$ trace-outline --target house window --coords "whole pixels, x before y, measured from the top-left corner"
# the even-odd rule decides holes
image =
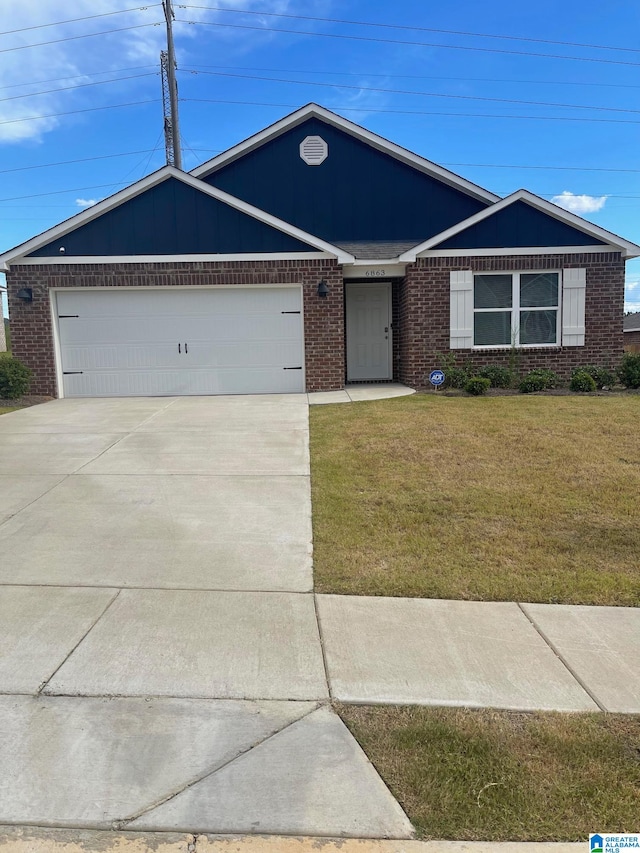
[[[559,308],[560,277],[558,272],[541,272],[537,273],[498,273],[474,275],[473,297],[474,301],[474,325],[473,346],[478,347],[529,346],[558,346],[560,313]]]

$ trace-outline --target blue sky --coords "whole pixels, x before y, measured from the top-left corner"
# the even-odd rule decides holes
[[[640,244],[640,50],[636,36],[640,26],[640,7],[635,0],[610,0],[605,11],[582,0],[540,0],[525,4],[494,0],[446,3],[307,0],[174,0],[184,168],[189,169],[312,100],[504,196],[522,186]],[[138,6],[130,0],[19,0],[3,18],[0,40],[0,252],[16,245],[164,165],[159,55],[165,40],[161,5]],[[626,310],[640,310],[640,259],[627,264]]]

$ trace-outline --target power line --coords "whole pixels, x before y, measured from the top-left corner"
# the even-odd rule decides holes
[[[155,22],[151,23],[141,24],[127,27],[110,30],[67,37],[50,41],[16,46],[9,48],[0,49],[0,53],[4,53],[61,43],[95,36],[99,36],[128,31],[153,26],[159,26],[161,22]]]
[[[258,15],[262,17],[274,17],[328,23],[333,23],[389,29],[395,29],[458,35],[546,44],[607,50],[640,53],[640,49],[617,46],[553,40],[519,36],[432,28],[413,25],[405,25],[366,21],[359,21],[271,12],[260,10],[241,9],[229,7],[217,7],[177,4],[178,8],[203,10]]]
[[[640,120],[628,119],[598,118],[585,117],[543,116],[503,114],[492,114],[413,110],[384,109],[371,107],[334,106],[333,109],[345,112],[356,112],[390,114],[417,115],[445,116],[449,117],[513,119],[521,119],[539,121],[560,121],[627,124],[632,125],[640,124]],[[300,109],[301,104],[293,104],[217,99],[187,98],[180,98],[184,102],[209,103],[249,106],[261,106]]]
[[[630,89],[640,89],[640,84],[618,84],[599,82],[546,80],[523,80],[503,78],[482,78],[466,76],[462,77],[433,75],[408,75],[384,73],[375,73],[367,71],[350,72],[346,71],[297,69],[266,68],[262,67],[192,64],[194,69],[209,68],[232,70],[258,71],[274,73],[326,74],[330,75],[360,77],[377,77],[398,79],[440,80],[470,82],[483,82],[517,84],[548,85],[579,86]]]
[[[145,6],[109,12],[67,20],[26,27],[14,30],[0,32],[0,36],[11,35],[28,31],[55,26],[95,19],[118,14],[122,14],[137,11],[145,11],[149,8],[162,5],[158,3],[153,3]]]
[[[157,103],[156,99],[145,100],[120,104],[74,110],[65,112],[49,114],[45,114],[34,116],[15,119],[4,120],[0,121],[0,125],[38,120],[46,118],[54,118],[82,113],[120,108],[133,106],[144,105],[152,103]]]
[[[367,36],[352,35],[333,33],[315,32],[271,27],[262,27],[239,24],[230,24],[218,22],[200,21],[176,19],[181,23],[247,30],[262,32],[269,32],[325,38],[387,44],[432,47],[442,49],[522,56],[528,56],[548,59],[549,58],[572,61],[609,64],[640,67],[640,62],[561,55],[557,54],[511,50],[473,46],[467,46],[394,39],[378,38]]]
[[[543,170],[594,172],[635,174],[640,173],[640,169],[626,168],[588,167],[545,165],[535,164],[474,163],[443,162],[439,164],[446,167],[460,167]],[[76,164],[101,160],[154,153],[158,148],[157,143],[155,148],[109,154],[49,163],[39,164],[0,170],[0,174],[3,174]],[[209,154],[218,154],[223,152],[219,149],[195,148],[185,142],[185,147],[196,156],[197,152]]]
[[[100,160],[109,159],[127,156],[132,156],[140,154],[147,154],[154,149],[145,149],[137,151],[126,152],[104,155],[99,155],[92,157],[42,164],[35,164],[33,165],[0,170],[0,174],[10,173],[24,171],[75,164]]]
[[[0,86],[0,91],[20,87],[36,85],[41,85],[75,79],[83,79],[89,77],[105,74],[120,73],[127,71],[138,70],[152,68],[157,68],[157,64],[137,66],[115,69],[98,72],[88,72],[81,74],[57,78],[52,78],[44,80],[16,83],[5,86]]]
[[[360,91],[421,96],[425,97],[467,100],[533,106],[543,106],[638,114],[640,114],[640,110],[564,103],[497,98],[481,96],[428,92],[422,92],[410,90],[392,89],[327,82],[308,81],[263,77],[256,75],[244,75],[227,72],[197,71],[190,69],[183,69],[193,74],[203,74],[240,79],[261,80],[268,82],[274,82],[327,88],[327,87]]]
[[[147,73],[111,79],[112,80],[95,81],[90,83],[80,84],[74,86],[62,87],[55,89],[12,96],[5,98],[0,98],[0,103],[15,100],[31,97],[53,94],[60,92],[75,90],[86,87],[91,87],[104,84],[112,83],[151,76],[157,76],[157,72],[147,72]]]

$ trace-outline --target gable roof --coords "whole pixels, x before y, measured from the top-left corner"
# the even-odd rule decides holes
[[[624,332],[633,332],[640,331],[640,312],[636,312],[625,316],[623,320],[623,324]]]
[[[317,118],[339,129],[374,148],[427,175],[466,193],[476,199],[489,203],[499,200],[498,196],[442,167],[362,127],[315,103],[310,103],[206,162],[190,172],[196,177],[205,178],[224,167],[311,118]]]
[[[29,258],[33,262],[46,257],[47,263],[63,263],[78,262],[79,255],[60,253],[60,248],[53,243],[80,231],[90,224],[169,181],[177,181],[182,186],[191,188],[209,200],[213,199],[221,205],[238,214],[240,219],[247,217],[255,221],[256,225],[263,226],[262,235],[269,231],[278,232],[290,240],[289,251],[296,252],[323,253],[334,257],[341,263],[353,262],[353,256],[344,250],[287,223],[190,175],[170,166],[166,166],[128,187],[18,246],[0,255],[0,269],[7,269],[11,263]],[[154,253],[154,257],[166,254],[175,259],[175,254],[170,250]],[[144,260],[147,256],[141,253],[130,255],[131,260]],[[286,240],[275,250],[280,254],[287,251]],[[203,256],[189,252],[187,257],[192,260]],[[204,252],[207,256],[219,254],[214,250]],[[234,248],[233,254],[241,254]],[[49,250],[51,255],[42,254]]]
[[[590,242],[582,242],[566,245],[572,248],[600,246],[605,250],[610,247],[621,252],[623,257],[630,258],[640,255],[640,247],[586,220],[547,201],[524,189],[521,189],[437,235],[436,235],[400,255],[399,261],[414,262],[418,256],[426,255],[433,251],[439,251],[454,254],[457,248],[444,245],[448,242],[459,242],[451,239],[465,232],[469,235],[473,228],[512,206],[523,203],[590,238]]]

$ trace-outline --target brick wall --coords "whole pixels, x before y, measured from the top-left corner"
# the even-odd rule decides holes
[[[590,364],[610,367],[619,363],[623,350],[624,262],[619,253],[485,257],[423,258],[408,266],[399,299],[401,381],[417,389],[429,386],[428,375],[433,368],[442,367],[441,355],[453,352],[459,365],[481,366],[488,363],[509,366],[513,354],[510,348],[486,351],[449,350],[449,273],[453,270],[471,269],[475,272],[528,271],[574,267],[586,268],[585,346],[579,347],[536,348],[518,350],[519,370],[523,373],[536,367],[549,367],[567,379],[575,365]]]
[[[344,386],[345,368],[344,333],[344,304],[341,268],[331,258],[300,261],[225,262],[53,265],[16,265],[7,274],[7,280],[13,353],[34,371],[31,394],[57,396],[51,311],[49,292],[51,288],[73,287],[154,286],[201,286],[257,284],[301,284],[303,289],[305,327],[306,379],[308,391],[340,389]],[[23,287],[33,288],[33,301],[28,304],[17,299],[17,291]],[[317,297],[317,284],[323,278],[330,288],[327,299]]]

